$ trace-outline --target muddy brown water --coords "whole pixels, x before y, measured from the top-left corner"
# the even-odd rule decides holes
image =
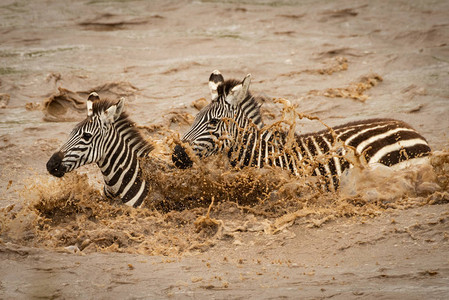
[[[380,2],[322,1],[150,1],[80,1],[75,3],[10,0],[0,4],[0,189],[0,298],[308,298],[446,298],[449,294],[448,178],[449,78],[449,7],[447,1]],[[252,73],[252,92],[262,97],[264,118],[269,125],[282,119],[282,106],[272,99],[288,99],[298,112],[317,117],[330,126],[365,118],[388,117],[404,120],[420,131],[436,152],[431,164],[400,171],[383,168],[353,170],[344,178],[340,192],[327,192],[315,187],[313,178],[294,178],[279,169],[233,170],[219,157],[196,165],[188,171],[170,168],[170,149],[209,98],[207,80],[210,72],[218,68],[226,78],[240,78]],[[127,99],[127,112],[157,148],[143,164],[153,184],[147,207],[133,210],[102,198],[102,178],[96,166],[87,166],[60,179],[49,176],[44,164],[84,115],[84,98],[94,89],[103,97]],[[304,118],[297,121],[296,130],[303,132],[324,129],[320,122]]]

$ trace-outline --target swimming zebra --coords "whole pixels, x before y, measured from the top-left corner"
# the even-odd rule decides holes
[[[232,165],[237,167],[252,166],[260,168],[266,165],[279,167],[290,170],[295,175],[303,174],[306,167],[312,170],[311,174],[324,177],[327,186],[334,190],[338,187],[339,179],[344,170],[352,166],[351,162],[344,158],[348,151],[353,151],[369,164],[379,163],[391,166],[429,155],[431,150],[425,138],[404,122],[391,119],[371,119],[349,123],[335,127],[331,130],[326,130],[305,134],[294,134],[293,143],[289,141],[288,132],[271,127],[264,127],[260,112],[260,106],[249,91],[250,75],[246,76],[243,81],[231,80],[226,81],[217,70],[210,75],[209,84],[212,101],[198,113],[190,129],[184,135],[181,141],[189,143],[198,157],[206,157],[226,150]],[[192,161],[182,145],[176,145],[172,157],[174,164],[179,168],[187,168],[192,166]],[[343,147],[336,147],[339,140]]]
[[[145,141],[135,126],[124,111],[125,98],[121,98],[117,103],[106,99],[100,99],[97,93],[93,92],[89,96],[87,102],[87,118],[75,126],[65,144],[51,156],[46,166],[49,173],[57,177],[61,177],[66,173],[86,164],[95,163],[99,166],[103,175],[105,184],[104,189],[105,195],[110,198],[120,198],[122,202],[130,206],[137,207],[141,205],[148,192],[148,183],[143,179],[138,158],[143,157],[153,150],[153,146]]]

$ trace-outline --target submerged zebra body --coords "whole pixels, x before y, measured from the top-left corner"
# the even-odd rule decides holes
[[[97,93],[91,93],[87,102],[87,118],[74,127],[66,143],[58,151],[53,154],[47,163],[47,169],[49,173],[57,177],[61,177],[66,173],[86,164],[97,163],[103,175],[105,184],[104,189],[105,195],[110,198],[120,198],[124,204],[136,207],[141,205],[148,192],[148,183],[143,179],[138,157],[144,157],[153,149],[152,145],[146,142],[124,111],[124,97],[117,102],[99,99]]]
[[[333,129],[299,135],[289,136],[288,131],[271,126],[265,127],[260,116],[260,106],[249,91],[249,75],[241,82],[233,80],[225,81],[217,70],[211,76],[209,85],[211,89],[212,102],[198,113],[193,124],[183,137],[183,141],[189,143],[196,154],[202,158],[220,152],[227,152],[232,164],[237,167],[250,166],[258,167],[269,166],[277,166],[289,170],[296,175],[304,174],[305,169],[311,170],[310,174],[324,177],[328,187],[336,189],[342,172],[352,165],[347,155],[350,151],[368,164],[380,163],[389,166],[396,165],[426,156],[431,152],[426,140],[409,125],[401,121],[390,119],[372,119],[354,122],[334,127]],[[183,168],[191,166],[192,162],[181,145],[177,145],[172,157],[176,166]]]
[[[295,135],[293,143],[288,141],[288,133],[280,131],[269,129],[243,133],[239,142],[228,151],[232,164],[239,167],[244,166],[254,166],[260,168],[264,166],[276,166],[289,170],[296,175],[308,174],[323,177],[327,186],[333,190],[337,189],[339,182],[339,178],[345,170],[352,166],[352,162],[346,158],[349,150],[355,154],[354,158],[359,157],[368,164],[380,163],[389,166],[397,165],[418,158],[426,156],[431,152],[426,140],[407,124],[401,121],[390,119],[370,119],[341,125],[333,128],[334,135],[328,130],[299,135]],[[309,168],[310,172],[304,169]]]

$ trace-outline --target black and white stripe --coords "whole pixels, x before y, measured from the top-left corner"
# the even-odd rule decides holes
[[[138,158],[145,156],[154,148],[144,140],[124,111],[124,97],[116,103],[108,100],[100,100],[96,93],[92,93],[87,102],[88,117],[77,125],[72,131],[67,141],[50,159],[47,163],[47,169],[54,176],[61,177],[66,173],[86,164],[95,163],[99,166],[104,178],[105,185],[104,190],[107,197],[121,199],[125,204],[136,207],[141,205],[148,192],[148,184],[143,178]]]
[[[334,127],[333,131],[327,130],[300,135],[295,134],[292,140],[288,140],[288,132],[275,126],[264,127],[260,115],[260,110],[254,99],[248,91],[250,77],[248,75],[242,82],[234,81],[222,81],[217,90],[217,98],[199,112],[192,126],[184,136],[183,141],[188,142],[199,156],[208,156],[218,152],[227,151],[232,164],[238,167],[249,166],[261,167],[266,166],[275,166],[290,170],[294,174],[298,176],[305,173],[305,169],[309,169],[312,175],[322,176],[329,188],[334,189],[338,188],[338,178],[342,175],[343,171],[351,166],[350,160],[346,159],[351,152],[368,164],[380,163],[388,166],[399,165],[404,162],[409,162],[415,159],[428,156],[430,149],[426,140],[409,125],[401,121],[390,119],[372,119],[354,122]],[[177,146],[173,155],[173,162],[179,167],[188,167],[192,163],[181,146]]]
[[[197,155],[206,157],[222,151],[231,146],[232,138],[226,138],[237,136],[241,128],[245,128],[250,124],[261,130],[263,126],[260,110],[260,105],[248,91],[249,85],[249,76],[248,76],[247,86],[236,80],[230,80],[224,81],[223,77],[218,71],[214,71],[209,78],[209,85],[212,101],[198,113],[190,129],[184,135],[182,140],[191,143],[192,147]],[[186,163],[181,160],[174,159],[175,164],[180,168]],[[235,101],[239,102],[238,108],[233,106]],[[184,152],[178,154],[188,159]],[[225,98],[223,95],[229,95]]]

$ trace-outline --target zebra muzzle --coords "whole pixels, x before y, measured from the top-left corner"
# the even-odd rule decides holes
[[[48,172],[52,175],[57,177],[61,177],[65,175],[66,170],[65,166],[62,165],[62,159],[64,158],[64,154],[62,152],[58,151],[53,154],[50,158],[46,165]]]
[[[184,169],[192,167],[193,163],[193,162],[188,155],[184,147],[180,146],[181,145],[176,145],[174,149],[174,151],[172,155],[172,160],[176,167],[182,169]]]

